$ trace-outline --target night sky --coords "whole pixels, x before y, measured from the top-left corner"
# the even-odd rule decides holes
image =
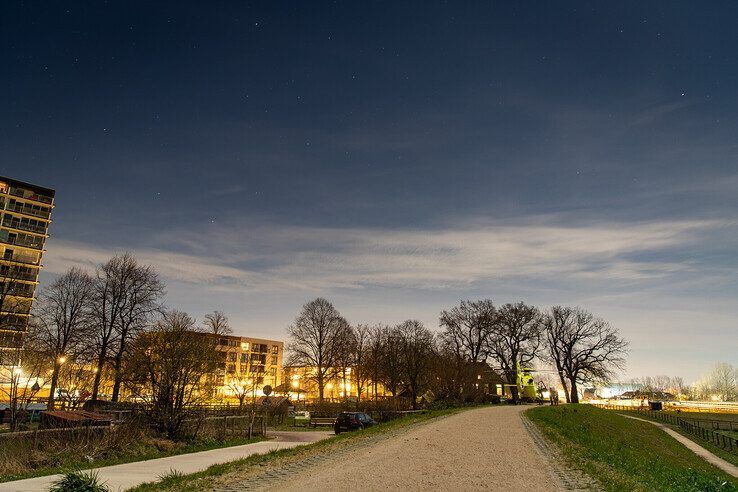
[[[5,2],[0,11],[0,173],[58,190],[42,285],[73,264],[90,266],[126,249],[157,268],[168,284],[167,304],[199,317],[215,308],[228,313],[237,334],[281,338],[303,303],[319,295],[328,297],[351,322],[392,323],[415,317],[436,329],[438,312],[462,299],[491,298],[498,304],[522,300],[545,307],[556,304],[580,305],[610,320],[632,343],[626,377],[668,373],[694,379],[716,361],[738,364],[738,5],[734,2],[291,2]]]

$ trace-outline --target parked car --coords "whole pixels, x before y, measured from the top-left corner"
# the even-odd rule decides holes
[[[334,426],[334,430],[336,434],[340,434],[343,431],[349,431],[358,430],[373,426],[376,422],[367,414],[362,412],[343,412],[335,419]]]
[[[294,426],[308,426],[310,423],[311,416],[309,411],[296,411],[294,415]]]

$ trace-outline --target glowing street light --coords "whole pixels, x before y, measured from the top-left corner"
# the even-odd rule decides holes
[[[67,360],[65,356],[60,356],[58,359],[59,364],[64,364],[66,361]]]

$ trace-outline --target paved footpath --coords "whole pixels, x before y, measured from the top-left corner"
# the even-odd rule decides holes
[[[661,423],[632,416],[623,414],[619,415],[629,418],[653,424],[660,428],[700,457],[734,477],[738,477],[738,467],[712,453],[698,444],[694,441],[682,435],[665,425]]]
[[[241,459],[256,454],[263,454],[275,450],[294,447],[318,441],[329,437],[333,433],[304,431],[302,432],[270,432],[268,436],[276,438],[265,441],[249,444],[180,455],[144,461],[116,465],[94,469],[99,474],[99,478],[104,481],[111,491],[122,491],[147,482],[152,482],[174,470],[187,474],[204,470],[213,465]],[[48,490],[50,486],[61,475],[53,475],[9,482],[0,483],[0,492],[35,492]]]
[[[225,486],[221,490],[238,491],[264,489],[286,491],[373,491],[466,490],[549,491],[563,488],[548,459],[541,454],[521,418],[521,412],[530,407],[522,406],[496,406],[468,410],[399,431],[355,447],[346,452],[294,470],[277,470],[265,476],[246,476]]]

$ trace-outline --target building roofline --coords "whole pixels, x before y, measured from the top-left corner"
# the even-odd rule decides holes
[[[54,189],[44,187],[30,183],[22,181],[17,179],[4,176],[0,176],[0,181],[6,181],[11,184],[20,186],[25,187],[42,194],[47,195],[54,197],[55,193]]]

